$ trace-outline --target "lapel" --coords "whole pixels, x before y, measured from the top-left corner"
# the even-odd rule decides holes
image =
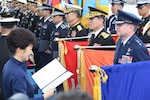
[[[95,38],[100,38],[101,34],[104,30],[104,27],[97,35]]]
[[[128,49],[131,48],[132,50],[133,45],[130,43],[133,43],[135,39],[135,35],[133,35],[127,42],[123,47],[122,49],[121,47],[120,53],[121,51],[120,55],[122,55],[126,53],[127,53]]]
[[[121,43],[122,39],[120,38],[117,43],[116,49],[115,52],[114,63],[117,63],[118,56]]]
[[[119,62],[118,61],[118,57],[121,55],[125,55],[127,53],[128,49],[132,47],[131,44],[135,38],[135,35],[133,35],[121,49],[120,47],[122,39],[120,38],[118,41],[116,49],[114,62],[115,63]]]

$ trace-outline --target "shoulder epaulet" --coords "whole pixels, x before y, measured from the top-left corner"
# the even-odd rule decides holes
[[[54,20],[51,18],[49,18],[48,21],[51,22]]]
[[[61,24],[61,28],[64,29],[68,27],[64,24]]]
[[[77,27],[78,31],[80,31],[84,29],[80,26],[82,25],[77,25]]]
[[[135,41],[138,45],[142,45],[142,43],[137,39],[135,39]]]
[[[103,32],[98,36],[100,37],[101,36],[105,39],[109,37],[111,35],[105,32]]]
[[[147,35],[150,36],[150,27],[147,31]]]

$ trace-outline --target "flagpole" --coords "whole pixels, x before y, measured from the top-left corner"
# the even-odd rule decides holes
[[[70,40],[74,40],[83,39],[87,39],[91,37],[89,36],[81,36],[83,37],[78,37],[66,38],[55,38],[54,41],[59,42],[57,41]]]
[[[115,49],[116,47],[116,45],[106,46],[83,46],[75,45],[74,48],[74,50],[83,49]]]
[[[74,50],[83,49],[115,49],[116,47],[116,45],[104,46],[83,46],[75,45],[74,48]],[[150,48],[150,44],[147,44],[145,45],[148,50]]]

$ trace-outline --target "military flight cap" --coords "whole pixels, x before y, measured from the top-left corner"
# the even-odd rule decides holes
[[[56,15],[64,16],[65,15],[63,11],[59,9],[55,8],[54,7],[54,11],[52,15],[53,16],[58,16]]]
[[[70,4],[65,3],[65,7],[66,9],[65,13],[68,13],[74,11],[81,11],[83,9],[81,7],[76,5]]]
[[[112,0],[111,4],[123,4],[127,2],[123,0]]]
[[[116,24],[122,24],[126,23],[135,25],[139,25],[141,21],[142,23],[142,20],[135,15],[131,13],[120,10],[118,10],[117,21],[116,19]]]
[[[0,22],[2,27],[6,27],[7,28],[17,24],[20,20],[21,19],[14,18],[14,13],[12,12],[2,12],[1,14],[0,12],[1,17]]]
[[[149,3],[150,3],[150,1],[148,0],[137,0],[137,4],[136,8],[140,9],[141,8],[142,8]]]
[[[104,18],[107,14],[108,16],[108,13],[102,10],[94,8],[89,6],[88,9],[89,7],[89,13],[87,18],[91,18],[100,16],[104,16]]]
[[[53,7],[47,4],[42,4],[42,10],[52,10],[53,8]]]

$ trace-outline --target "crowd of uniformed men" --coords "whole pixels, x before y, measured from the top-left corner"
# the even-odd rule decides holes
[[[82,8],[78,6],[69,4],[65,4],[65,8],[66,8],[65,12],[59,9],[53,7],[49,5],[45,4],[40,5],[35,2],[31,2],[23,3],[17,1],[13,1],[5,3],[1,8],[1,12],[7,12],[9,16],[10,11],[14,13],[14,17],[20,19],[20,21],[18,24],[19,27],[23,27],[30,30],[34,33],[37,38],[37,43],[33,50],[34,52],[35,62],[37,66],[38,69],[45,65],[46,64],[53,59],[58,57],[58,44],[54,40],[56,37],[61,38],[79,37],[86,36],[90,33],[91,37],[89,42],[89,46],[94,46],[115,45],[115,42],[112,37],[111,34],[116,34],[116,26],[117,14],[117,10],[122,10],[126,2],[123,0],[112,0],[111,4],[112,8],[111,6],[112,15],[107,18],[105,17],[109,14],[101,9],[94,8],[89,6],[89,14],[87,18],[89,19],[89,28],[85,29],[83,25],[80,22]],[[150,6],[150,2],[147,0],[139,0],[137,3],[137,9],[143,21],[138,25],[138,28],[135,34],[145,43],[149,43],[150,41],[150,16],[149,12]],[[85,39],[79,39],[82,40],[87,40]]]
[[[110,34],[116,34],[115,21],[116,23],[117,16],[117,12],[116,8],[122,10],[124,6],[125,1],[121,0],[112,0],[111,5],[112,3],[112,5],[111,9],[113,14],[106,20],[106,15],[109,15],[105,11],[101,10],[91,7],[89,7],[89,28],[85,29],[83,25],[80,23],[81,13],[82,8],[78,6],[67,4],[65,5],[66,9],[65,13],[62,11],[51,6],[45,4],[39,5],[35,2],[29,2],[25,4],[17,1],[7,2],[2,8],[1,12],[8,12],[8,13],[12,12],[14,13],[14,17],[20,19],[20,21],[18,24],[19,27],[23,27],[30,30],[36,35],[37,39],[37,44],[35,48],[34,49],[35,59],[35,63],[39,66],[43,66],[53,59],[57,57],[58,55],[58,48],[57,43],[53,40],[57,37],[61,38],[72,37],[76,37],[87,36],[90,31],[92,35],[91,30],[95,32],[93,37],[91,34],[91,38],[89,45],[89,46],[104,45],[114,45],[115,43],[113,39]],[[150,41],[150,29],[146,29],[149,25],[150,20],[149,7],[150,6],[148,1],[143,3],[139,1],[137,5],[138,13],[139,11],[140,16],[142,16],[143,22],[140,24],[138,29],[136,33],[139,38],[145,43],[149,43]],[[98,20],[95,20],[94,18],[95,16],[101,19],[103,20],[96,19]],[[94,37],[97,39],[92,39]],[[146,6],[146,8],[142,9]],[[145,27],[143,26],[148,25]],[[97,35],[100,34],[102,35]]]
[[[99,9],[89,6],[89,13],[87,17],[89,20],[89,26],[87,30],[80,22],[82,9],[82,8],[78,6],[69,4],[65,4],[65,9],[66,7],[65,13],[61,10],[46,4],[38,4],[34,2],[27,2],[26,4],[13,0],[11,2],[1,3],[0,9],[1,13],[1,17],[0,21],[1,25],[0,32],[1,37],[0,38],[0,46],[2,47],[0,50],[0,66],[1,72],[4,65],[9,58],[9,53],[6,41],[6,37],[14,27],[17,21],[18,27],[24,27],[24,28],[32,31],[35,35],[37,39],[37,43],[33,49],[36,67],[37,71],[38,70],[49,62],[53,59],[58,57],[58,44],[54,40],[56,37],[61,38],[71,38],[72,41],[77,39],[74,38],[81,37],[85,37],[77,40],[83,41],[87,40],[86,36],[89,37],[89,46],[100,46],[115,45],[115,41],[112,37],[112,34],[117,34],[120,38],[116,45],[116,50],[114,60],[114,64],[122,64],[129,63],[146,60],[150,60],[150,57],[147,49],[143,43],[150,43],[150,12],[149,14],[150,6],[150,0],[137,0],[137,8],[138,12],[142,19],[140,19],[136,16],[129,12],[126,12],[122,10],[126,2],[123,0],[111,0],[111,7],[112,15],[107,18],[108,13],[101,9]],[[9,17],[14,17],[18,19],[12,19]],[[2,90],[0,88],[0,95]]]

